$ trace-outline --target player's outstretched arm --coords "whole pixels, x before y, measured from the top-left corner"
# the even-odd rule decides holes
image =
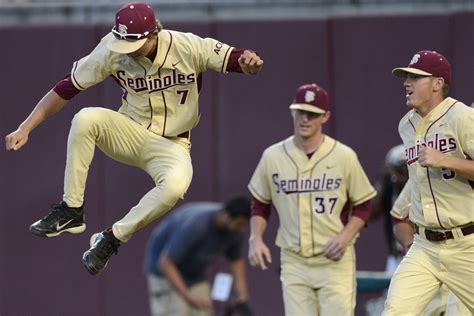
[[[258,74],[261,70],[263,66],[264,62],[255,52],[249,50],[245,50],[241,55],[238,60],[240,66],[243,72],[244,73],[248,75],[254,75]]]
[[[474,180],[474,160],[469,160],[450,156],[443,153],[435,149],[430,147],[425,146],[420,149],[419,154],[418,161],[422,167],[443,168],[451,170],[462,175],[470,180]]]
[[[249,252],[248,257],[250,265],[257,267],[263,270],[267,269],[266,263],[271,263],[272,261],[270,252],[268,248],[263,241],[263,234],[266,228],[267,222],[265,218],[261,216],[253,215],[250,222],[251,229],[249,241]]]
[[[11,150],[15,151],[18,150],[27,143],[29,134],[32,130],[47,118],[62,109],[68,101],[61,98],[54,90],[50,90],[38,103],[31,113],[27,118],[16,130],[5,137],[6,150]]]

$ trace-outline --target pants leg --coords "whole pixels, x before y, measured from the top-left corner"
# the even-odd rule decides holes
[[[446,310],[447,300],[449,292],[449,290],[445,285],[441,285],[440,289],[436,293],[435,295],[425,308],[422,315],[425,316],[437,316],[444,315]]]
[[[446,311],[445,316],[472,316],[473,314],[454,294],[453,292],[449,292],[447,302]]]
[[[306,264],[306,258],[296,255],[282,249],[281,256],[281,278],[283,295],[285,312],[285,316],[315,316],[319,315],[317,298],[315,290],[310,285],[309,270]]]
[[[157,186],[151,190],[142,197],[138,204],[131,209],[127,215],[113,225],[112,229],[115,236],[120,240],[124,242],[128,241],[135,232],[164,215],[174,206],[177,201],[183,197],[191,182],[193,170],[189,151],[190,143],[185,139],[177,138],[173,139],[169,139],[153,134],[148,138],[143,150],[142,158],[144,162],[143,169],[152,177]]]
[[[150,305],[150,311],[152,316],[179,316],[188,315],[188,310],[187,305],[178,293],[173,288],[166,278],[153,275],[147,275],[149,301]]]
[[[327,264],[323,265],[318,272],[317,279],[320,288],[318,291],[318,300],[320,303],[320,307],[321,315],[327,315],[350,316],[354,315],[354,313],[356,302],[356,283],[355,268],[356,264],[355,251],[353,247],[347,247],[345,254],[338,262],[331,261]]]
[[[440,279],[471,312],[474,315],[474,234],[473,234],[459,238],[448,240],[440,244],[440,272],[437,274]]]
[[[94,153],[96,144],[105,154],[120,162],[135,166],[140,166],[140,150],[146,140],[148,132],[145,128],[118,112],[103,108],[84,108],[75,115],[72,123],[68,139],[66,167],[65,169],[64,190],[63,200],[71,207],[80,207],[83,203],[85,186],[89,169]]]
[[[414,243],[405,257],[400,264],[392,278],[388,292],[387,299],[385,303],[384,316],[416,316],[421,315],[426,306],[439,290],[441,283],[439,279],[435,276],[436,272],[439,268],[439,252],[437,247],[433,246],[430,242],[415,235],[415,239]]]
[[[205,298],[209,298],[211,294],[211,288],[209,283],[207,282],[201,282],[194,285],[189,288],[190,294],[194,296],[195,297]],[[190,316],[212,316],[213,314],[212,308],[211,310],[200,310],[190,307],[191,311]]]
[[[76,114],[73,120],[68,140],[68,146],[63,199],[70,207],[78,207],[83,204],[85,185],[90,164],[94,154],[96,144],[106,155],[122,163],[143,169],[152,177],[156,184],[123,219],[114,224],[112,228],[115,236],[121,241],[126,242],[131,238],[132,234],[166,213],[179,199],[183,197],[190,184],[192,177],[192,165],[189,151],[190,145],[188,140],[180,138],[167,139],[151,132],[139,124],[119,113],[108,109],[100,108],[85,108]]]

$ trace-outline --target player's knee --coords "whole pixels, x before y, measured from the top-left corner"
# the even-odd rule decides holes
[[[83,108],[77,113],[75,115],[72,121],[72,125],[71,129],[76,133],[82,133],[90,131],[93,126],[97,125],[101,117],[96,108]]]
[[[189,186],[189,180],[184,175],[180,176],[175,176],[167,177],[165,185],[164,190],[166,196],[167,204],[173,205],[180,199],[182,199],[187,190]]]

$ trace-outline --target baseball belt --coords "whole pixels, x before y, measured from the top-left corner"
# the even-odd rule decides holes
[[[450,239],[454,239],[454,235],[453,235],[452,231],[435,231],[424,228],[424,234],[427,240],[437,242],[444,241]],[[474,233],[474,223],[471,224],[460,229],[463,235],[466,236],[471,234]],[[420,228],[418,225],[414,224],[415,232],[420,235]]]

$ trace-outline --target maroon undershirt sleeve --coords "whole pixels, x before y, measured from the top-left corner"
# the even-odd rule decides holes
[[[392,221],[393,225],[395,225],[400,223],[407,222],[404,220],[402,220],[392,216]]]
[[[242,49],[234,48],[230,54],[226,69],[228,72],[232,72],[243,73],[243,72],[238,62],[239,57],[240,57],[245,50],[250,50],[248,51],[255,52],[258,56],[258,53],[252,50],[248,49]]]
[[[366,223],[369,221],[371,213],[372,207],[371,200],[369,200],[367,201],[362,203],[358,205],[353,207],[352,214],[352,216],[356,216],[360,218]]]
[[[68,74],[52,88],[62,99],[69,100],[71,99],[80,92],[82,91],[78,89],[77,89],[72,82],[70,73]]]
[[[253,197],[251,204],[251,215],[254,216],[259,216],[263,217],[267,222],[269,218],[271,213],[271,204],[269,204],[263,203],[258,200],[254,198]]]

